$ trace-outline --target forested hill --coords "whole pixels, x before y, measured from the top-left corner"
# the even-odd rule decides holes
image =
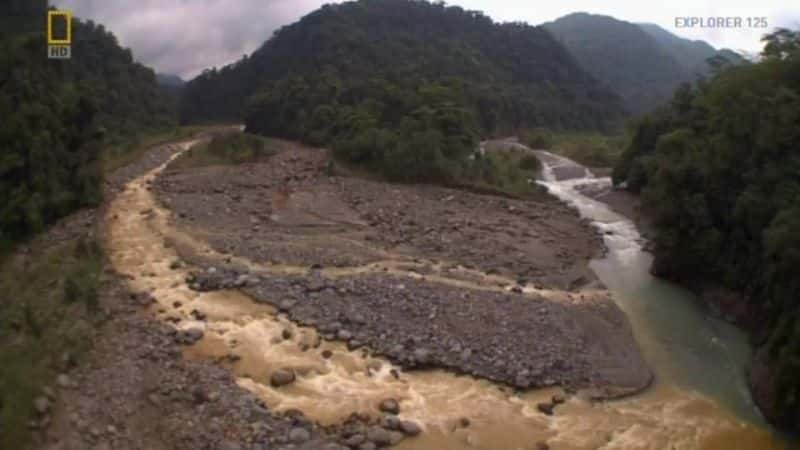
[[[800,266],[800,32],[781,31],[768,37],[762,61],[721,71],[709,81],[679,89],[669,107],[636,120],[632,141],[614,172],[615,183],[626,182],[629,189],[642,194],[642,203],[650,212],[656,227],[654,273],[702,289],[719,284],[742,295],[744,301],[736,301],[736,296],[726,296],[719,302],[724,313],[752,329],[759,348],[749,373],[754,398],[771,421],[800,432]]]
[[[689,75],[693,76],[697,74],[709,75],[711,66],[707,63],[708,59],[717,56],[725,57],[732,64],[737,65],[745,62],[744,58],[737,53],[728,49],[717,50],[705,41],[685,39],[675,35],[655,24],[645,23],[639,23],[639,27],[657,41],[683,68]],[[695,82],[694,78],[685,81]]]
[[[706,59],[719,53],[705,42],[682,39],[655,25],[649,24],[638,25],[606,16],[583,13],[574,13],[544,24],[569,50],[576,58],[583,68],[605,83],[615,92],[622,96],[628,109],[637,113],[649,111],[666,102],[681,83],[694,81],[699,74],[706,75],[708,71]]]
[[[594,129],[610,127],[621,117],[622,109],[617,98],[591,78],[544,29],[521,24],[498,24],[482,14],[457,7],[412,0],[363,0],[324,7],[281,29],[255,53],[230,66],[206,72],[186,85],[181,108],[182,120],[199,121],[242,116],[245,100],[262,87],[261,98],[273,87],[280,86],[284,93],[293,97],[281,116],[262,117],[264,131],[302,138],[312,133],[317,137],[329,136],[331,130],[318,129],[320,121],[335,120],[337,129],[343,126],[344,115],[356,113],[368,116],[378,122],[401,118],[419,108],[447,101],[475,117],[475,124],[484,135],[508,132],[521,127],[544,126],[559,128]],[[259,118],[249,117],[254,127]]]
[[[146,129],[163,127],[174,124],[175,113],[159,90],[152,70],[134,62],[130,51],[119,46],[115,37],[100,25],[73,20],[72,60],[48,60],[45,31],[47,3],[41,0],[13,0],[0,6],[3,23],[14,25],[0,34],[0,191],[0,244],[30,234],[76,208],[98,202],[101,191],[101,150],[109,139]]]

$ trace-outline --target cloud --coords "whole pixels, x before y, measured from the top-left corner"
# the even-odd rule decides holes
[[[271,36],[276,29],[294,21],[325,3],[323,0],[164,0],[56,0],[58,7],[71,10],[78,17],[102,23],[116,35],[121,44],[132,49],[136,59],[163,73],[177,74],[185,78],[191,78],[206,68],[228,64],[253,51]]]

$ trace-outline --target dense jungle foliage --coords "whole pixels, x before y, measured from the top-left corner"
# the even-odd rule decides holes
[[[174,111],[159,90],[153,71],[134,62],[130,50],[121,48],[113,35],[101,25],[73,20],[72,60],[48,60],[45,31],[47,3],[43,1],[14,0],[0,6],[3,27],[0,33],[0,172],[0,244],[15,240],[34,232],[79,207],[96,204],[100,200],[102,178],[101,153],[104,145],[137,131],[174,125]]]
[[[639,119],[633,128],[633,138],[614,174],[615,183],[627,182],[628,189],[641,193],[643,202],[652,213],[656,228],[654,273],[693,284],[711,280],[745,294],[750,304],[767,319],[758,325],[769,332],[758,353],[771,372],[772,398],[758,400],[776,405],[764,411],[778,424],[800,430],[800,272],[800,90],[800,33],[780,29],[767,37],[762,62],[721,71],[709,81],[680,88],[669,107]]]
[[[391,179],[423,180],[445,176],[476,146],[477,137],[515,132],[519,128],[543,126],[556,129],[606,129],[618,123],[623,113],[618,97],[603,88],[578,66],[566,50],[544,29],[519,23],[497,24],[484,14],[438,3],[409,0],[363,0],[324,7],[281,29],[254,54],[220,70],[210,70],[185,85],[180,112],[184,121],[199,121],[230,117],[245,117],[248,131],[331,146],[342,159],[382,169]]]

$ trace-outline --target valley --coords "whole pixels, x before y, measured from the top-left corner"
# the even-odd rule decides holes
[[[380,403],[387,399],[397,400],[401,419],[418,424],[424,433],[398,441],[401,449],[524,448],[589,449],[602,445],[612,448],[726,448],[735,441],[738,448],[782,448],[761,427],[738,418],[719,402],[668,379],[659,379],[643,393],[617,401],[595,403],[596,399],[637,392],[650,384],[649,368],[630,366],[631,358],[641,358],[627,321],[607,292],[596,280],[580,287],[559,285],[559,280],[539,280],[523,287],[501,270],[492,271],[481,265],[470,268],[451,255],[449,261],[429,260],[431,254],[400,246],[401,252],[377,240],[365,245],[349,244],[354,234],[343,230],[359,222],[357,213],[342,221],[341,212],[348,209],[323,196],[325,207],[309,215],[310,198],[320,196],[319,185],[330,189],[328,176],[311,177],[291,188],[280,186],[286,198],[276,204],[268,218],[257,224],[260,232],[303,233],[288,253],[281,237],[248,241],[275,247],[275,261],[237,250],[246,247],[220,247],[221,236],[254,233],[252,221],[242,230],[200,219],[207,198],[193,191],[190,178],[204,174],[161,173],[162,165],[143,177],[134,178],[108,210],[110,260],[135,290],[153,298],[150,313],[177,325],[178,335],[200,329],[199,339],[182,352],[189,360],[212,361],[232,371],[241,387],[250,391],[276,411],[297,411],[325,428],[313,428],[307,448],[315,448],[354,413],[381,417]],[[533,390],[514,380],[499,378],[476,367],[454,365],[436,344],[444,336],[475,352],[467,360],[481,361],[484,352],[502,350],[525,360],[547,361],[547,348],[566,357],[572,333],[594,330],[581,343],[596,346],[602,359],[589,360],[591,386],[558,371],[542,373],[561,389],[530,373]],[[479,307],[499,301],[514,317],[496,316],[506,326],[498,328],[459,325],[459,312],[467,308],[471,315],[481,315]],[[592,229],[578,225],[577,216],[555,203],[562,220],[575,222],[573,236],[596,242]],[[538,355],[515,354],[507,339],[533,339]],[[263,167],[213,168],[218,170],[262,171],[298,156],[278,154]],[[430,348],[429,354],[394,352],[392,340]],[[322,258],[329,241],[341,259],[309,264],[308,255]],[[331,234],[312,227],[282,227],[280,219],[331,226]],[[295,375],[289,385],[274,385],[274,372],[287,370]],[[362,319],[380,326],[381,339],[371,337],[372,329],[359,327]],[[573,264],[586,266],[592,257],[602,258],[595,243],[592,252]],[[415,323],[402,317],[427,322],[422,335],[413,333]],[[547,227],[548,218],[533,218],[530,225]],[[522,202],[513,204],[524,211],[534,204]],[[569,355],[570,364],[583,360],[577,355]],[[177,212],[164,208],[163,204],[177,205]],[[278,444],[288,437],[271,436]],[[496,344],[482,349],[481,341]],[[473,371],[476,377],[457,374]]]
[[[487,1],[487,12],[429,0],[353,0],[338,2],[145,2],[134,12],[120,2],[11,0],[0,6],[0,347],[0,448],[44,450],[704,450],[787,450],[797,447],[800,427],[800,152],[800,31],[779,27],[759,33],[697,35],[670,27],[660,8],[643,8],[639,16],[607,4],[608,16],[571,6],[556,17],[546,8],[515,5],[511,19]],[[69,41],[68,58],[53,59],[54,33]],[[731,42],[749,42],[747,50],[727,50]]]

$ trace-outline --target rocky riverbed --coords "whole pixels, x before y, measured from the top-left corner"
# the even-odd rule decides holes
[[[602,241],[591,228],[580,220],[574,211],[547,196],[534,200],[519,200],[427,185],[400,185],[383,183],[355,177],[328,176],[325,172],[327,157],[326,152],[287,144],[288,148],[265,163],[240,166],[221,166],[183,170],[166,170],[155,184],[159,199],[176,214],[178,223],[208,242],[218,251],[242,256],[256,262],[295,265],[353,266],[382,260],[388,257],[450,262],[542,286],[563,289],[577,289],[596,280],[586,262],[602,252]]]
[[[596,398],[610,398],[637,392],[648,386],[653,377],[639,351],[626,319],[604,290],[598,288],[586,266],[589,259],[599,252],[597,236],[568,208],[548,200],[537,201],[515,200],[430,186],[389,185],[357,178],[328,177],[323,171],[325,152],[291,146],[268,162],[235,168],[218,167],[189,171],[167,171],[154,185],[163,204],[173,209],[176,222],[196,238],[205,241],[219,254],[216,258],[183,247],[180,254],[192,264],[206,269],[189,280],[190,287],[201,291],[244,287],[252,297],[276,306],[295,322],[318,329],[326,339],[345,341],[350,348],[365,347],[405,368],[444,368],[524,389],[554,385],[587,390]],[[242,259],[226,266],[227,255]],[[262,266],[250,272],[246,266]]]

